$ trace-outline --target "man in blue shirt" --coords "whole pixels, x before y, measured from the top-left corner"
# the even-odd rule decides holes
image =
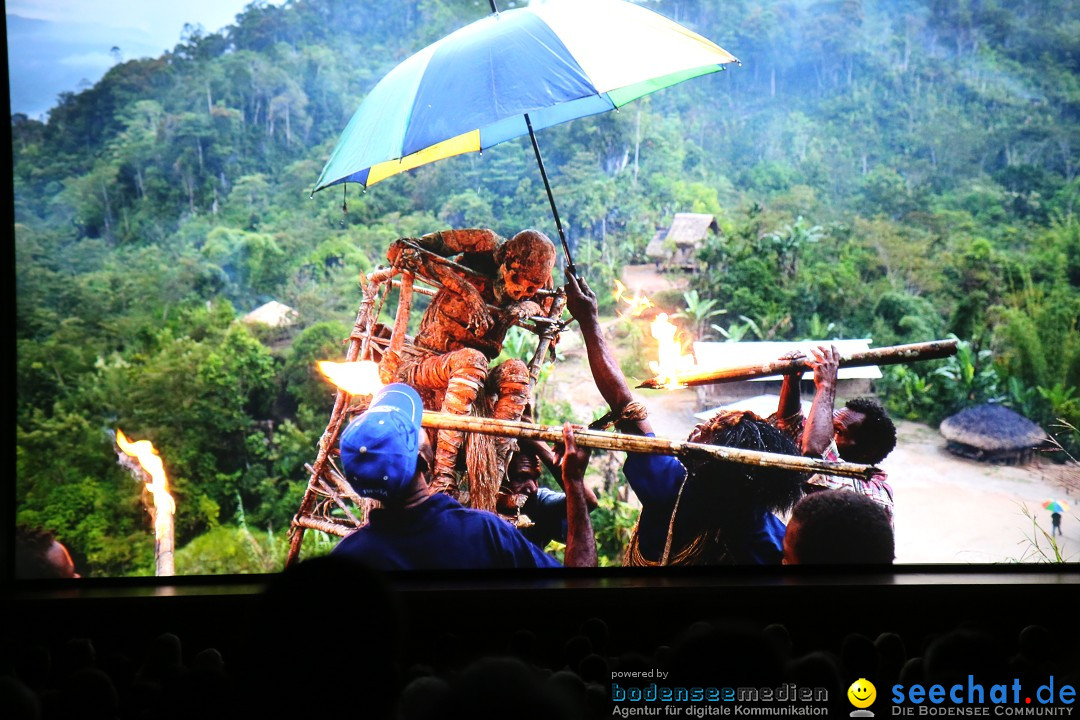
[[[682,460],[667,456],[629,453],[623,471],[643,507],[623,563],[629,565],[779,564],[782,559],[783,524],[773,513],[789,510],[802,494],[803,473],[689,457]],[[596,297],[585,281],[567,272],[567,306],[581,328],[594,381],[616,417],[619,430],[637,434],[653,435],[644,407],[633,400],[629,388],[599,326]],[[721,413],[694,428],[688,441],[795,455],[801,454],[793,440],[751,412]]]
[[[493,513],[465,508],[454,499],[442,493],[431,494],[427,478],[434,465],[434,451],[421,425],[423,408],[419,395],[408,384],[390,384],[374,397],[369,409],[353,420],[341,435],[340,450],[345,476],[359,495],[379,500],[383,507],[370,512],[369,522],[343,539],[333,551],[382,570],[558,567],[559,563],[523,538],[520,533]],[[567,566],[588,566],[596,564],[595,542],[584,500],[583,478],[586,461],[574,443],[572,431],[566,425],[564,432],[568,450],[562,467],[568,490],[567,514],[571,530],[566,553]]]
[[[538,486],[542,472],[541,464],[545,465],[557,479],[561,477],[558,457],[546,443],[530,440],[519,440],[521,449],[512,456],[507,470],[506,489],[511,498],[522,496],[525,503],[515,507],[532,522],[531,526],[518,528],[526,538],[542,549],[553,540],[566,543],[568,528],[567,513],[567,493]],[[598,505],[597,498],[591,489],[584,485],[584,499],[590,514]]]

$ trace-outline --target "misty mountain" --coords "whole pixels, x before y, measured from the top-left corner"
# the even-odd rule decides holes
[[[6,14],[11,111],[38,118],[56,105],[58,95],[62,92],[77,92],[97,82],[117,60],[159,56],[165,49],[155,44],[149,34],[135,29],[124,29],[89,23],[59,23]],[[118,47],[118,53],[111,50]]]

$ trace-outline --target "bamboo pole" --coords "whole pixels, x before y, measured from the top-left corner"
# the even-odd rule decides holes
[[[437,289],[414,285],[413,288],[413,292],[430,297],[434,297],[437,293]],[[395,279],[392,282],[393,287],[402,287],[403,281]]]
[[[574,439],[580,446],[606,450],[671,455],[701,453],[722,461],[806,472],[868,479],[880,470],[873,466],[844,462],[834,462],[805,457],[627,434],[593,430],[574,424]],[[456,430],[508,437],[541,440],[554,443],[563,441],[562,428],[518,421],[502,420],[424,411],[422,425],[427,428]]]
[[[347,527],[308,516],[296,516],[293,521],[294,527],[318,530],[328,534],[344,537],[353,531],[356,528]]]
[[[393,358],[392,362],[396,363],[405,342],[408,321],[412,303],[414,275],[411,271],[405,270],[402,275],[402,279],[399,288],[399,297],[397,311],[391,336],[391,340],[388,352]],[[383,382],[390,382],[390,377],[384,377]]]
[[[839,364],[840,368],[898,364],[945,358],[957,354],[957,340],[937,340],[928,342],[877,348],[841,356]],[[722,383],[799,372],[803,372],[813,369],[802,359],[779,359],[764,364],[712,369],[677,375],[675,379],[681,388]],[[638,388],[659,389],[665,387],[665,383],[654,378],[639,384]]]

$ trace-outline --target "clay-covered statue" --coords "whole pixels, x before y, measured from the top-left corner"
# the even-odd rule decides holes
[[[467,416],[481,391],[494,398],[492,418],[517,420],[529,399],[529,371],[524,361],[509,359],[489,371],[489,361],[499,355],[507,330],[518,320],[542,314],[551,301],[537,302],[534,298],[539,290],[553,286],[551,276],[556,256],[554,245],[543,233],[526,229],[507,241],[488,229],[460,229],[437,232],[419,238],[398,240],[390,246],[387,257],[392,264],[411,269],[441,286],[423,316],[413,344],[422,351],[420,355],[387,353],[381,364],[383,378],[404,382],[420,390],[444,392],[441,411]],[[438,433],[432,490],[456,494],[455,470],[464,432],[443,430]],[[415,250],[419,247],[443,258],[458,256],[454,264]],[[500,456],[505,458],[508,439],[499,438]]]

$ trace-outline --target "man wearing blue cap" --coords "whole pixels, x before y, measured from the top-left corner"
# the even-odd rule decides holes
[[[423,406],[418,393],[408,385],[397,383],[388,385],[374,397],[369,409],[353,420],[341,435],[340,450],[345,476],[359,495],[379,500],[382,507],[371,512],[368,523],[342,540],[333,553],[347,555],[379,570],[541,567],[558,567],[559,563],[526,540],[517,530],[493,513],[466,508],[444,493],[431,494],[427,478],[434,466],[434,451],[421,425]],[[578,451],[568,424],[563,431],[568,446],[562,469],[567,490],[568,537],[565,562],[571,566],[596,566],[595,542],[585,502],[583,478],[587,455]]]

